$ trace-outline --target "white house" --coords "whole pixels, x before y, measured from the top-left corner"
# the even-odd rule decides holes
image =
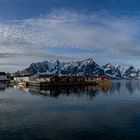
[[[14,77],[14,80],[19,82],[22,81],[28,82],[29,80],[29,76],[24,76],[20,77]]]
[[[16,76],[14,77],[14,81],[20,82],[21,81],[30,82],[28,81],[33,81],[40,75],[38,74],[34,74],[36,75],[26,76],[28,75],[22,76]]]

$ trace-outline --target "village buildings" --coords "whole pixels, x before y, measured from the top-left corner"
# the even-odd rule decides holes
[[[18,82],[23,82],[21,81],[28,82],[34,81],[39,82],[45,82],[53,84],[55,83],[68,84],[89,84],[87,83],[91,84],[96,82],[97,80],[97,82],[110,80],[110,78],[108,76],[104,75],[100,77],[90,76],[61,76],[61,77],[57,75],[49,75],[43,74],[45,75],[35,75],[29,76],[27,75],[19,77],[14,77],[14,80]]]

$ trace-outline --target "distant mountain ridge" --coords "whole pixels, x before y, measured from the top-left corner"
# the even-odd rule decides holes
[[[95,62],[92,58],[89,58],[81,61],[71,62],[61,62],[58,60],[50,61],[52,60],[47,60],[43,62],[33,63],[27,68],[21,71],[16,72],[13,74],[14,76],[33,75],[37,73],[40,74],[56,74],[60,76],[66,76],[70,75],[81,76],[99,76],[106,75],[113,79],[140,79],[140,71],[139,69],[135,69],[133,66],[127,67],[129,68],[124,68],[118,65],[117,66],[113,66],[113,65],[109,63],[103,66],[100,66],[97,64]]]

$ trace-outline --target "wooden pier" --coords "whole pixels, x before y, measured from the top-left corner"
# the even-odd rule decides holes
[[[65,83],[61,82],[57,83],[43,82],[36,82],[30,81],[28,84],[30,88],[39,89],[44,90],[49,88],[47,87],[62,87],[77,86],[85,86],[89,85],[91,86],[95,86],[98,84],[95,82],[86,82],[80,83],[82,82],[78,83]]]

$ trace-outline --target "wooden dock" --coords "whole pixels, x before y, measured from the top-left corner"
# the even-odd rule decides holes
[[[95,86],[98,84],[95,82],[90,82],[76,83],[61,83],[63,82],[57,83],[44,82],[40,82],[30,81],[28,84],[30,88],[40,89],[44,90],[49,88],[47,87],[62,87],[77,86],[87,86],[87,85],[91,86]]]
[[[98,86],[105,86],[112,85],[112,80],[98,80],[94,81],[96,82]]]

